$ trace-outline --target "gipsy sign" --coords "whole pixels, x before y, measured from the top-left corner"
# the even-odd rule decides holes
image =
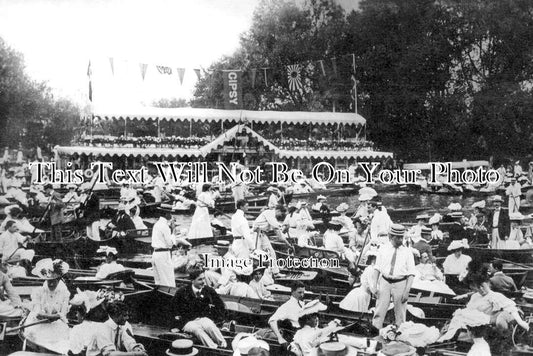
[[[224,97],[225,109],[242,109],[242,70],[223,70],[224,82]]]

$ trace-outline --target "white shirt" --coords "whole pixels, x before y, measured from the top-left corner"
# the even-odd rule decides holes
[[[300,310],[301,312],[304,308],[304,301],[299,301],[295,298],[292,295],[289,300],[280,306],[276,311],[270,318],[268,322],[270,323],[274,321],[290,320],[290,321],[295,328],[299,328],[300,326],[298,322]]]
[[[273,193],[272,193],[269,198],[268,207],[271,208],[275,208],[278,204],[278,197]]]
[[[270,209],[263,211],[255,220],[253,224],[254,231],[256,227],[258,227],[264,230],[267,230],[280,229],[281,227],[276,217],[274,209]]]
[[[382,207],[382,211],[375,209],[371,224],[371,228],[370,232],[372,240],[377,240],[380,234],[388,234],[392,222],[387,212]]]
[[[69,337],[69,350],[74,354],[78,354],[86,350],[92,339],[94,331],[102,323],[97,323],[85,320],[80,324],[75,326],[70,330]]]
[[[144,351],[144,347],[136,342],[126,331],[126,326],[119,327],[110,317],[105,323],[99,323],[97,329],[96,327],[86,352],[86,356],[106,356],[117,349],[115,342],[117,332],[120,333],[119,339],[119,344],[127,350],[131,352],[135,348],[139,348]]]
[[[395,263],[394,264],[394,269],[392,277],[402,277],[411,275],[414,276],[416,272],[415,269],[414,257],[412,251],[408,248],[402,245],[396,249],[389,243],[380,247],[376,261],[375,268],[383,275],[389,276],[391,269],[391,264],[395,250],[397,250]]]
[[[450,254],[452,255],[447,256],[443,264],[444,274],[460,275],[466,272],[468,264],[472,259],[470,256],[462,254],[459,258],[455,258],[455,254]]]
[[[327,230],[324,234],[323,239],[324,246],[326,249],[338,252],[339,254],[343,254],[345,250],[345,248],[344,243],[342,239],[336,232],[331,230]]]
[[[19,248],[19,244],[21,244],[26,239],[22,235],[17,232],[13,233],[9,232],[10,231],[5,231],[0,237],[0,251],[3,255],[3,259],[6,260]]]
[[[238,209],[234,214],[231,219],[231,234],[235,237],[240,237],[238,236],[244,237],[248,241],[252,241],[252,232],[250,228],[247,220],[244,215],[244,210]]]
[[[510,195],[509,196],[514,198],[516,197],[520,197],[521,193],[521,186],[518,182],[507,187],[506,191],[506,195]]]
[[[501,207],[500,209],[496,209],[494,210],[492,226],[493,228],[497,228],[498,227],[499,217],[500,211],[501,213]]]
[[[155,249],[161,248],[162,249],[170,249],[176,243],[172,235],[168,222],[164,217],[160,217],[158,221],[153,225],[152,236],[152,247]]]
[[[482,338],[473,338],[473,345],[467,354],[467,356],[491,356],[491,353],[490,348],[487,342]]]

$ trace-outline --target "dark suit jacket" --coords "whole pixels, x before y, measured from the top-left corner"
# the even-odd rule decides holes
[[[498,222],[498,230],[500,239],[502,239],[506,236],[508,236],[510,232],[510,223],[509,219],[508,212],[503,210],[501,207]],[[493,221],[494,211],[493,209],[488,216],[487,221],[487,230],[490,235],[492,233],[493,225]]]
[[[206,286],[203,288],[200,297],[196,297],[192,290],[192,286],[188,285],[179,289],[176,293],[173,299],[172,304],[174,312],[173,315],[182,317],[177,322],[176,327],[182,329],[188,322],[197,318],[206,317],[210,319],[216,323],[224,320],[225,314],[225,306],[220,297],[213,288]]]
[[[495,292],[501,292],[499,293],[508,292],[513,292],[517,290],[514,280],[510,277],[502,273],[497,273],[491,278],[490,279],[490,284],[492,288]]]
[[[84,214],[86,219],[90,222],[96,221],[100,219],[100,201],[99,197],[96,193],[92,192],[91,192],[84,205],[85,214],[84,212]]]
[[[133,221],[129,215],[124,212],[120,212],[115,221],[114,222],[117,231],[122,231],[133,230],[135,229],[135,225]]]

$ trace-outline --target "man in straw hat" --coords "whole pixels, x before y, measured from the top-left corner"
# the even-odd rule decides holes
[[[368,212],[372,214],[372,218],[370,226],[370,233],[371,241],[377,242],[379,243],[384,242],[379,236],[386,236],[389,232],[392,222],[386,210],[383,208],[381,199],[378,195],[369,201]]]
[[[210,348],[215,348],[220,347],[225,348],[227,344],[221,332],[218,328],[215,323],[222,321],[225,315],[225,307],[224,303],[214,289],[206,286],[204,270],[195,268],[189,271],[189,278],[192,284],[184,286],[178,290],[173,299],[172,304],[176,321],[176,327],[195,336],[206,346]]]
[[[171,356],[193,356],[198,354],[199,350],[193,346],[193,341],[188,339],[177,339],[172,342],[170,348],[166,350],[166,355]]]
[[[142,344],[136,342],[124,326],[128,319],[128,310],[126,305],[122,302],[117,301],[107,305],[107,311],[109,316],[108,320],[95,327],[95,332],[87,349],[86,356],[104,356],[113,355],[136,356],[148,356]]]
[[[373,324],[376,328],[381,329],[392,297],[394,305],[395,319],[395,323],[398,327],[405,321],[408,296],[416,272],[413,254],[409,248],[403,246],[403,241],[405,233],[404,225],[392,224],[389,234],[391,243],[382,246],[379,250],[376,262],[376,269],[375,273],[377,282],[372,288],[372,293],[377,296],[376,311],[373,320]]]
[[[503,198],[499,195],[494,195],[493,200],[494,209],[489,215],[487,221],[489,225],[488,229],[491,234],[491,247],[496,249],[500,239],[501,240],[505,240],[508,235],[509,229],[510,224],[508,214],[504,213],[502,208]]]

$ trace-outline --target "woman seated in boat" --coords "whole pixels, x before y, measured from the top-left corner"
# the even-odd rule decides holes
[[[483,212],[481,211],[485,208],[486,204],[485,200],[474,203],[472,206],[473,211],[472,212],[469,219],[467,224],[467,228],[471,228],[474,229],[477,224],[477,220],[478,220],[477,216]]]
[[[360,204],[357,209],[355,215],[354,213],[353,218],[357,218],[361,220],[362,221],[366,220],[369,216],[368,205],[368,201],[370,201],[372,197],[370,195],[366,194],[361,194],[358,199],[360,203]]]
[[[255,267],[252,274],[252,279],[249,284],[249,285],[257,294],[260,299],[265,300],[273,300],[272,293],[267,289],[265,284],[263,280],[264,273],[267,267]]]
[[[463,220],[462,206],[458,203],[451,203],[448,207],[449,212],[443,217],[443,222],[458,222],[462,224]]]
[[[330,211],[329,207],[328,207],[325,203],[327,199],[325,196],[321,195],[320,194],[317,198],[317,203],[316,203],[312,206],[312,210],[318,212],[325,214],[323,213],[329,213]]]
[[[444,236],[443,232],[439,229],[439,225],[442,218],[441,214],[436,213],[429,219],[428,223],[431,227],[431,241],[437,243],[437,244],[442,241],[444,240]]]
[[[17,317],[22,316],[23,313],[21,299],[12,285],[10,279],[7,274],[7,264],[3,263],[0,266],[0,317]]]
[[[355,238],[355,232],[356,230],[353,222],[352,219],[346,216],[346,213],[349,208],[349,205],[345,203],[341,203],[336,209],[336,210],[339,214],[340,215],[334,218],[334,219],[342,225],[341,231],[339,232],[344,233],[346,233],[348,236],[350,240]]]
[[[316,354],[319,344],[329,341],[329,335],[337,329],[339,325],[339,320],[332,320],[326,327],[322,328],[319,327],[319,317],[318,312],[321,311],[326,310],[326,306],[319,302],[317,303],[309,303],[309,307],[306,306],[299,314],[298,321],[301,328],[294,334],[293,341],[291,344],[291,349],[296,355],[305,356]]]
[[[225,266],[221,268],[221,276],[218,281],[218,285],[216,289],[218,294],[252,298],[259,298],[255,290],[246,283],[239,280],[240,277],[252,275],[253,270],[253,266],[240,263],[242,261],[229,253],[224,256]]]
[[[427,214],[419,214],[421,215],[417,215],[415,219],[416,219],[417,223],[414,225],[407,231],[406,236],[408,238],[412,241],[413,244],[419,241],[421,237],[421,231],[423,227],[425,227],[426,223],[429,219],[429,215]]]
[[[425,280],[434,281],[432,280],[444,281],[444,276],[442,272],[436,265],[433,260],[432,256],[426,252],[421,252],[420,257],[420,263],[417,265],[415,267],[419,275],[418,275],[421,280]]]
[[[144,223],[143,219],[140,216],[140,209],[138,205],[135,205],[129,209],[129,215],[135,226],[136,231],[137,230],[143,230],[147,229],[147,227]]]
[[[484,313],[490,317],[490,323],[500,330],[508,330],[511,323],[516,323],[525,330],[529,330],[529,324],[522,319],[515,302],[501,294],[491,290],[488,271],[488,267],[484,266],[474,273],[469,273],[465,280],[468,282],[470,289],[474,292],[466,306],[466,309],[474,309]],[[453,320],[457,317],[455,315],[450,324],[450,329],[456,324]]]
[[[324,232],[323,239],[324,249],[331,250],[337,252],[342,258],[347,260],[351,265],[355,264],[356,256],[354,252],[350,249],[345,246],[343,240],[339,235],[342,225],[334,220],[330,221],[325,220],[324,222],[327,228],[328,229]]]
[[[196,203],[196,208],[192,218],[191,224],[189,229],[188,238],[192,239],[197,238],[209,237],[213,237],[213,233],[211,225],[211,219],[209,213],[209,209],[214,207],[215,202],[212,198],[211,190],[212,188],[210,184],[203,184],[202,188],[202,192],[198,195]]]
[[[0,226],[0,232],[6,231],[6,226],[7,222],[11,220],[15,221],[19,232],[23,234],[28,233],[43,233],[44,231],[40,229],[35,228],[27,219],[21,216],[23,210],[17,205],[11,205],[4,208],[4,210],[6,217]]]
[[[125,270],[124,266],[117,263],[118,255],[118,251],[113,247],[106,246],[102,246],[96,251],[99,253],[105,254],[106,261],[98,267],[98,270],[95,276],[98,279],[105,279],[109,275],[117,272],[121,272]]]
[[[349,248],[355,253],[359,253],[360,249],[365,243],[365,238],[368,234],[369,232],[367,227],[363,224],[359,218],[355,218],[354,220],[355,230],[354,234],[350,237],[349,244]]]
[[[273,208],[280,204],[280,201],[281,193],[278,188],[271,186],[265,191],[268,193],[270,193],[269,197],[268,204],[267,204],[269,208]]]
[[[520,227],[520,225],[524,219],[523,215],[517,212],[509,214],[510,226],[510,231],[508,239],[506,242],[507,248],[511,249],[519,249],[521,244],[525,241],[524,235]]]
[[[372,295],[370,287],[376,285],[375,276],[375,265],[377,254],[377,249],[375,250],[369,250],[366,254],[366,262],[367,266],[361,275],[360,280],[360,286],[351,290],[342,300],[339,305],[340,308],[345,310],[357,312],[366,312],[368,311]]]
[[[463,254],[463,250],[469,247],[467,243],[461,240],[455,240],[450,243],[447,249],[452,253],[447,256],[443,264],[444,274],[449,275],[453,275],[457,276],[460,281],[466,276],[469,262],[473,259],[469,256]]]
[[[48,320],[49,323],[32,326],[26,330],[26,338],[45,341],[53,341],[57,340],[57,335],[68,335],[69,329],[66,317],[70,295],[70,293],[62,278],[69,271],[69,265],[61,260],[58,259],[54,260],[47,258],[37,262],[32,272],[33,275],[45,280],[42,286],[34,289],[31,296],[31,310],[25,322],[26,325],[34,323],[40,320]]]

